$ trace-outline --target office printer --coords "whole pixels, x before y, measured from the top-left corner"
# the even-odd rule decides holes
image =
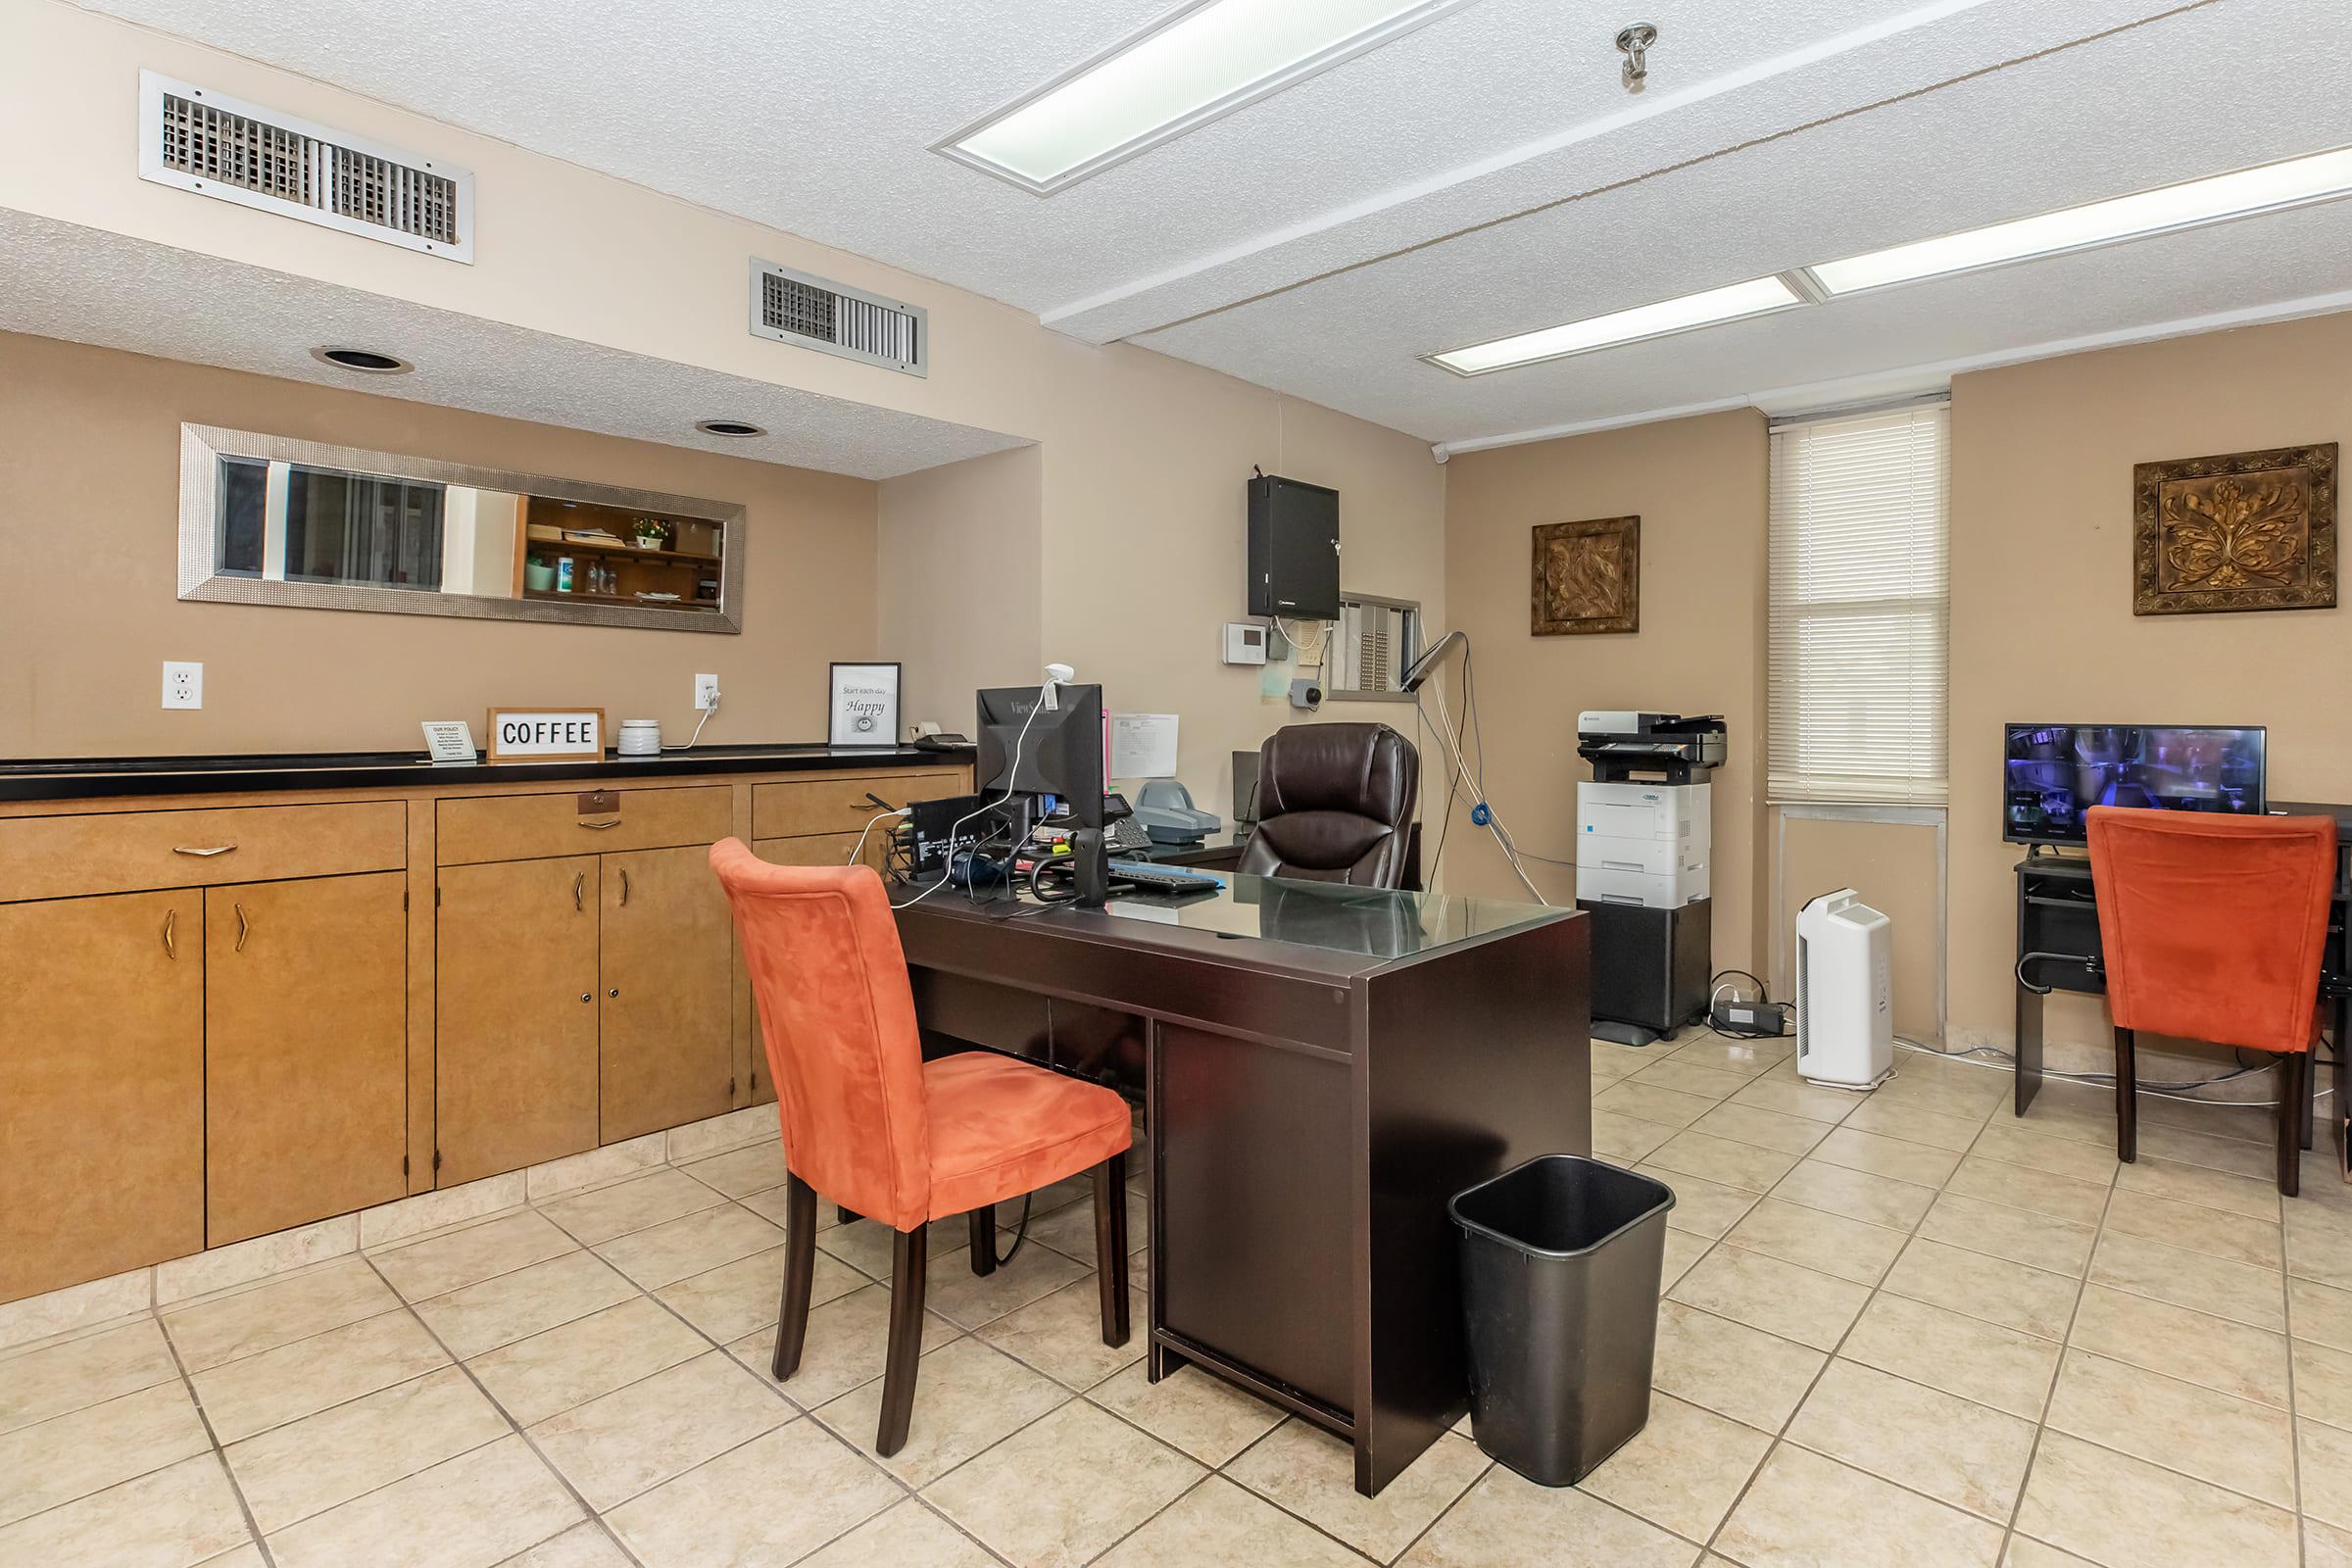
[[[1598,1038],[1645,1046],[1704,1011],[1711,956],[1711,774],[1726,759],[1726,726],[1720,715],[1684,716],[1637,711],[1590,710],[1579,714],[1579,753],[1592,766],[1594,778],[1578,784],[1576,881],[1578,906],[1592,915],[1593,1032]]]
[[[1595,779],[1615,783],[1633,771],[1661,772],[1669,784],[1688,784],[1693,771],[1709,771],[1725,761],[1727,728],[1720,714],[1693,717],[1623,710],[1588,710],[1579,714],[1578,754],[1593,766]]]

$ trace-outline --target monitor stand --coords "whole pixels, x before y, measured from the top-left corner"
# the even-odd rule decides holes
[[[1108,902],[1108,867],[1102,830],[1099,828],[1079,827],[1072,832],[1071,840],[1076,906],[1083,909],[1102,909]]]

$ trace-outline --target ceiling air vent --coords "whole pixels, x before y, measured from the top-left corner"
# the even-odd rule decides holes
[[[755,258],[751,264],[750,329],[756,335],[918,375],[928,375],[928,318],[924,308],[876,296]]]
[[[469,172],[437,160],[431,161],[149,72],[141,72],[141,178],[465,263],[472,260],[473,176]]]

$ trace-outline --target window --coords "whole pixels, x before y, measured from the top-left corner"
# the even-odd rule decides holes
[[[1788,422],[1770,436],[1769,802],[1941,807],[1947,791],[1948,582],[1947,405],[1939,404],[1887,413]]]

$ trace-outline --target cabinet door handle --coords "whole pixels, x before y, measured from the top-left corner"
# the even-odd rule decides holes
[[[583,828],[590,830],[608,830],[619,827],[623,824],[620,818],[616,817],[608,819],[591,821],[582,821],[578,824]]]
[[[232,906],[237,919],[238,931],[233,951],[241,953],[246,944],[250,929],[250,923],[241,904],[237,903]]]
[[[176,907],[168,909],[162,930],[162,939],[169,958],[176,959],[174,933],[176,914]]]
[[[609,996],[616,1000],[619,994],[617,987],[610,988]]]
[[[584,910],[583,893],[584,889],[584,871],[575,874],[573,894],[575,906],[575,911]]]
[[[619,905],[625,906],[629,900],[630,884],[628,872],[623,867],[619,872]]]
[[[172,853],[182,856],[194,858],[211,858],[233,852],[238,846],[233,842],[220,845],[208,847],[185,846],[174,846]]]
[[[592,1002],[592,993],[587,992],[583,992],[579,1000],[584,1004]]]

